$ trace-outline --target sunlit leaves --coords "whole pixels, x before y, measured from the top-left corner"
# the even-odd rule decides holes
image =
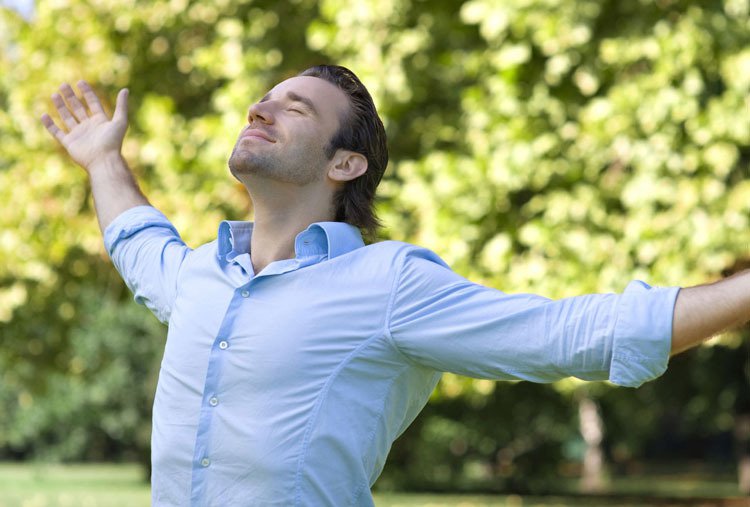
[[[38,116],[52,107],[48,97],[61,82],[86,78],[95,85],[109,111],[118,87],[131,89],[131,124],[123,151],[152,202],[168,214],[191,246],[214,239],[219,220],[251,217],[248,195],[228,174],[226,160],[251,105],[280,80],[322,60],[349,65],[371,90],[388,130],[392,161],[380,190],[379,209],[388,227],[382,237],[410,241],[432,248],[464,276],[509,292],[533,292],[556,298],[588,292],[621,291],[633,277],[664,285],[688,285],[714,279],[748,252],[750,187],[747,182],[750,154],[750,4],[747,0],[717,2],[553,0],[407,0],[188,1],[41,0],[31,23],[0,8],[0,197],[4,205],[0,220],[0,320],[3,324],[0,399],[20,408],[16,420],[0,420],[0,432],[20,446],[57,417],[74,417],[65,405],[103,410],[102,428],[112,439],[134,438],[134,407],[121,399],[109,413],[102,400],[122,393],[126,368],[116,357],[133,333],[158,338],[165,330],[143,324],[134,312],[119,319],[118,305],[133,307],[107,263],[83,172],[72,166],[39,124]],[[470,380],[447,377],[434,398],[480,405],[495,396],[511,396]],[[438,420],[429,430],[454,450],[493,447],[493,440]],[[96,346],[102,322],[125,331]],[[523,449],[527,441],[511,439],[498,424],[494,436],[511,440],[504,451]],[[75,432],[59,455],[72,456],[85,439]],[[519,412],[552,417],[537,406],[522,405]],[[567,382],[557,387],[567,397],[581,386]],[[689,413],[697,414],[712,400],[692,402]],[[59,399],[45,414],[39,401]],[[507,459],[498,468],[511,475]],[[724,411],[732,392],[720,399]]]

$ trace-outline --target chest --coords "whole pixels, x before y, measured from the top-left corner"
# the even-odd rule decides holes
[[[338,269],[311,267],[274,276],[256,278],[238,286],[227,277],[186,277],[181,287],[172,315],[163,365],[180,376],[197,380],[196,389],[206,376],[210,364],[214,370],[219,366],[226,381],[271,390],[292,388],[294,383],[309,383],[326,377],[363,343],[374,335],[383,333],[389,296],[389,283],[385,274],[342,267]]]

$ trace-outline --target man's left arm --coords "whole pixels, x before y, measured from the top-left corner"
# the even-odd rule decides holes
[[[553,300],[530,294],[508,294],[475,284],[454,273],[431,252],[421,249],[409,252],[402,263],[387,327],[394,344],[406,357],[423,366],[473,377],[551,382],[570,375],[587,380],[609,380],[618,385],[636,387],[661,375],[666,369],[669,356],[698,345],[710,337],[750,320],[750,270],[718,282],[689,288],[653,287],[638,281],[631,282],[622,294],[593,294]]]
[[[671,353],[673,355],[698,345],[703,341],[723,331],[740,326],[750,320],[750,271],[744,271],[714,283],[681,289],[676,299],[673,317]]]
[[[472,377],[505,380],[517,379],[538,382],[552,382],[570,376],[588,380],[609,380],[618,385],[636,387],[659,376],[666,370],[671,348],[674,306],[680,289],[676,287],[651,287],[639,281],[632,281],[622,294],[592,294],[555,300],[531,294],[509,294],[473,283],[453,272],[431,251],[414,248],[399,260],[399,273],[386,319],[387,331],[396,349],[413,363],[439,371],[446,371]]]

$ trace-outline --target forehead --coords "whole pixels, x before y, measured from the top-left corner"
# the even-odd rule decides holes
[[[344,114],[348,111],[348,98],[343,91],[333,84],[323,79],[310,76],[297,76],[281,82],[272,88],[266,96],[273,99],[280,99],[287,96],[291,93],[308,99],[314,104],[316,109],[321,115],[335,117],[337,118]]]

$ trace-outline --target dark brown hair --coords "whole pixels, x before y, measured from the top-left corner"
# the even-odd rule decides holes
[[[338,149],[348,150],[364,155],[369,163],[366,172],[360,176],[350,181],[334,196],[335,220],[348,223],[359,228],[367,241],[373,241],[381,224],[374,210],[375,192],[388,163],[388,157],[386,133],[371,96],[365,86],[353,72],[345,67],[332,65],[319,65],[304,70],[298,76],[309,76],[323,79],[335,85],[345,93],[349,99],[350,107],[347,115],[340,120],[340,126],[326,148],[326,155],[330,160]]]

